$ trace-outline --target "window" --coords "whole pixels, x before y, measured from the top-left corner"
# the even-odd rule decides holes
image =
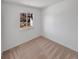
[[[33,14],[31,13],[20,13],[20,28],[23,29],[27,29],[32,27],[33,25]]]

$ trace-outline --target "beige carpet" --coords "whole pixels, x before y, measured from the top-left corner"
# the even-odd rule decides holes
[[[37,38],[25,43],[20,45],[16,47],[11,49],[4,52],[3,51],[2,58],[3,59],[78,59],[77,56],[77,52],[74,51],[61,45],[54,42],[48,39],[41,36]]]

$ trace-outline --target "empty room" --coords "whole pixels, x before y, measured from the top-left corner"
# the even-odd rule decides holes
[[[1,59],[78,59],[78,0],[2,0],[1,3]]]

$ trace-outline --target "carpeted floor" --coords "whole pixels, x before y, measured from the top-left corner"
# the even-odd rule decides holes
[[[41,36],[39,37],[34,39],[29,41],[30,42],[27,42],[16,47],[8,50],[4,52],[3,51],[2,58],[3,59],[78,59],[77,54],[78,53],[74,51],[61,45],[50,40]]]

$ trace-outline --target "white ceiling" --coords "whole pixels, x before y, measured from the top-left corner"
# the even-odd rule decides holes
[[[41,8],[46,7],[52,4],[55,4],[63,0],[3,0],[9,2],[18,3],[31,6],[37,7]]]

